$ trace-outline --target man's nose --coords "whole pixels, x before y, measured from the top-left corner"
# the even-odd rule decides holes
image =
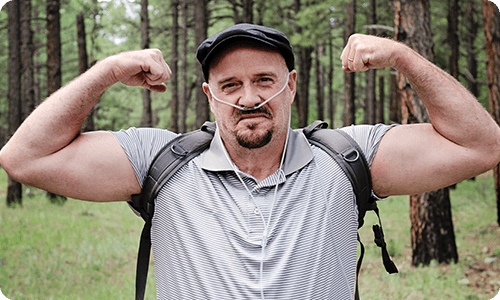
[[[263,100],[258,94],[256,88],[251,85],[248,85],[243,87],[242,93],[240,97],[237,105],[241,106],[242,107],[251,108],[260,104]]]

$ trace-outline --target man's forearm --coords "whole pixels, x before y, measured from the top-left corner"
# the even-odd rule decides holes
[[[488,140],[493,142],[498,140],[498,127],[489,114],[469,91],[453,77],[425,59],[413,51],[407,51],[396,60],[395,68],[406,76],[421,99],[426,107],[431,121],[436,131],[451,141],[461,146],[469,148],[484,147],[488,148]]]

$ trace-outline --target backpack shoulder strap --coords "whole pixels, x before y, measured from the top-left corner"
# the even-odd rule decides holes
[[[377,204],[371,196],[371,176],[368,164],[362,151],[356,141],[346,133],[340,129],[330,130],[319,130],[327,128],[328,124],[322,121],[317,121],[302,130],[310,143],[320,148],[330,155],[335,160],[345,173],[352,184],[358,207],[358,228],[362,227],[364,222],[364,217],[367,210],[373,210]]]
[[[131,206],[140,213],[141,217],[146,221],[141,235],[137,262],[136,277],[136,299],[140,300],[144,299],[148,271],[150,258],[151,244],[151,222],[154,212],[154,201],[161,187],[183,166],[203,151],[208,148],[215,132],[215,123],[211,122],[206,122],[200,129],[192,132],[180,135],[165,145],[158,153],[151,164],[147,175],[143,183],[141,194],[132,196]]]
[[[375,237],[375,242],[382,250],[382,258],[384,266],[387,272],[391,274],[398,273],[398,269],[388,254],[384,237],[382,226],[376,201],[371,195],[372,186],[370,169],[366,159],[362,151],[357,143],[353,138],[343,131],[338,129],[332,130],[321,130],[329,127],[326,122],[318,120],[302,130],[310,143],[320,148],[330,155],[338,164],[347,176],[352,185],[358,208],[358,229],[362,227],[364,223],[364,217],[367,210],[373,210],[376,214],[379,220],[380,225],[376,224],[372,226]],[[364,255],[364,246],[361,241],[358,233],[357,237],[361,249],[359,258],[356,269],[356,276],[355,299],[359,299],[358,281],[359,273]]]

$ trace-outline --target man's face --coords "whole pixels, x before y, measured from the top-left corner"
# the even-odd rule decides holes
[[[204,90],[208,97],[212,111],[215,115],[221,136],[225,143],[237,142],[239,146],[250,149],[263,147],[274,139],[286,136],[290,114],[290,106],[294,99],[296,74],[295,70],[289,72],[283,57],[277,52],[250,46],[239,46],[229,48],[211,63],[209,76],[210,92],[206,83],[204,85]],[[271,97],[278,93],[273,99],[257,110],[243,111],[239,109],[215,100],[213,96],[221,100],[235,105],[249,108],[258,105]],[[279,92],[286,85],[285,89],[280,94]]]

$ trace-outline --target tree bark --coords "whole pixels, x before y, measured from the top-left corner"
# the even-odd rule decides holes
[[[21,70],[21,55],[20,32],[20,0],[13,0],[7,3],[8,17],[8,42],[9,46],[8,69],[9,84],[8,89],[8,102],[9,106],[8,111],[8,133],[9,137],[12,136],[19,126],[21,122],[22,115],[21,96],[21,73],[18,71]],[[22,185],[18,182],[14,180],[9,176],[8,178],[7,193],[7,198],[6,200],[7,206],[14,206],[17,204],[22,205]]]
[[[253,23],[253,0],[242,0],[243,10],[243,22],[246,23]]]
[[[488,96],[490,113],[497,123],[500,124],[500,13],[498,7],[490,1],[483,0],[482,4],[483,8],[483,15],[485,30],[485,39],[487,66],[488,88]],[[495,188],[496,192],[497,210],[497,222],[500,226],[500,167],[498,164],[494,169]]]
[[[47,94],[50,95],[58,90],[62,84],[62,77],[61,68],[62,64],[61,43],[60,30],[61,32],[60,19],[60,0],[47,0],[46,5],[47,31]],[[47,192],[47,196],[52,203],[61,203],[65,201],[67,197],[60,196],[53,193]]]
[[[62,84],[61,63],[62,59],[61,54],[60,21],[60,0],[47,0],[46,6],[47,14],[47,93],[50,95],[59,89]]]
[[[316,48],[315,60],[316,94],[316,102],[317,114],[316,118],[320,120],[324,120],[324,111],[325,111],[324,107],[325,99],[324,101],[325,96],[324,89],[324,68],[320,62],[320,58],[324,56],[324,43],[320,42]]]
[[[179,97],[179,133],[183,133],[187,132],[186,120],[187,118],[187,107],[189,102],[187,81],[188,79],[187,72],[188,64],[187,60],[188,44],[188,26],[189,28],[188,19],[188,0],[182,0],[181,3],[182,25],[181,26],[181,49],[180,53],[181,69],[181,74]]]
[[[334,72],[333,49],[333,40],[331,36],[329,38],[329,57],[328,78],[327,82],[328,86],[328,93],[327,110],[328,114],[327,118],[329,119],[330,124],[330,128],[335,128],[335,115],[336,107],[334,97],[333,81],[334,79]]]
[[[385,101],[384,102],[385,96],[385,78],[383,74],[379,76],[378,84],[379,86],[379,94],[377,99],[376,100],[376,106],[375,104],[376,110],[376,122],[374,123],[385,123],[384,109],[384,105]]]
[[[454,78],[458,79],[459,73],[458,65],[459,59],[459,46],[458,17],[460,12],[458,0],[448,0],[448,22],[447,39],[450,47],[451,53],[449,59],[449,63],[450,73]]]
[[[449,188],[439,190],[419,195],[412,195],[410,199],[410,215],[412,227],[411,233],[413,254],[412,261],[412,266],[425,265],[429,265],[432,260],[436,260],[440,263],[450,263],[451,261],[458,262],[458,255],[455,243],[455,239],[451,214],[451,205],[449,199]]]
[[[309,103],[309,96],[310,74],[311,69],[312,65],[312,53],[314,49],[312,47],[308,47],[298,46],[296,52],[297,56],[298,74],[298,84],[296,102],[298,114],[299,122],[299,127],[305,127],[308,125]]]
[[[201,127],[205,121],[210,120],[209,106],[207,98],[203,91],[202,85],[204,81],[203,77],[203,73],[200,64],[197,64],[196,71],[197,78],[196,83],[196,124],[197,128]],[[196,2],[196,5],[194,5],[195,25],[195,43],[197,48],[207,37],[208,25],[209,14],[208,7],[208,0],[201,0]]]
[[[402,99],[398,85],[398,75],[396,71],[391,71],[390,78],[390,87],[391,93],[389,99],[389,104],[390,108],[389,115],[389,123],[402,124],[402,118],[401,99]]]
[[[33,61],[34,51],[34,47],[32,38],[33,34],[31,28],[31,0],[24,0],[20,1],[22,9],[20,11],[20,28],[21,50],[21,59],[22,73],[21,90],[22,120],[23,120],[35,109],[34,90],[34,65]]]
[[[348,126],[355,123],[355,73],[350,73],[344,72],[344,93],[345,106],[344,125]],[[347,3],[347,16],[346,23],[345,40],[344,45],[346,45],[349,37],[355,33],[356,6],[356,0],[349,0]]]
[[[141,20],[140,30],[141,32],[141,49],[145,49],[149,48],[149,42],[150,44],[149,35],[149,23],[148,4],[148,0],[141,0],[141,14],[140,12]],[[143,109],[142,116],[140,122],[140,127],[152,127],[154,126],[153,122],[151,96],[151,91],[147,89],[143,88],[141,93],[143,102]]]
[[[412,242],[412,263],[415,267],[421,264],[428,265],[433,259],[441,263],[458,262],[458,257],[451,214],[451,207],[448,188],[444,189],[423,194],[410,196],[410,211]],[[401,0],[393,2],[395,30],[395,35],[398,40],[406,44],[430,61],[434,60],[432,33],[430,29],[430,5],[429,0]],[[399,74],[398,82],[400,91],[403,123],[414,123],[429,122],[429,117],[426,109],[419,97],[411,87],[408,81],[403,75]]]
[[[466,77],[468,85],[468,88],[475,97],[479,97],[479,92],[477,78],[478,71],[477,68],[477,62],[475,44],[475,40],[477,35],[478,29],[478,23],[476,19],[476,15],[477,11],[474,4],[474,0],[469,0],[469,6],[466,13],[467,19],[466,49],[467,49],[467,66],[468,73]]]
[[[235,24],[242,23],[242,19],[240,17],[238,9],[238,5],[239,5],[237,1],[235,0],[228,0],[232,7],[233,17],[233,23]]]
[[[170,102],[171,116],[171,130],[174,132],[179,132],[178,124],[179,118],[179,98],[178,67],[179,55],[178,51],[179,37],[179,24],[178,20],[179,12],[179,0],[172,0],[172,25],[171,38],[172,36],[171,45],[171,57],[170,66],[172,73],[170,78],[171,88],[171,98]]]
[[[369,124],[375,124],[376,120],[376,69],[370,69],[365,73],[366,79],[365,105],[364,123]],[[370,0],[370,7],[368,15],[368,24],[373,25],[377,23],[376,14],[376,0]],[[368,34],[372,35],[376,35],[376,30],[372,28],[368,29]]]
[[[91,43],[90,48],[90,57],[89,59],[91,67],[95,62],[96,60],[94,56],[94,49],[96,48],[96,44],[95,40],[98,33],[99,27],[97,21],[99,14],[98,0],[92,0],[93,5],[92,10],[92,15],[93,23],[90,35],[90,39]]]
[[[84,20],[83,11],[82,11],[76,15],[77,35],[78,54],[79,70],[79,74],[82,74],[87,71],[88,67],[88,57],[87,50],[85,25]],[[86,118],[82,126],[82,132],[95,131],[94,114],[94,110],[93,108]]]

